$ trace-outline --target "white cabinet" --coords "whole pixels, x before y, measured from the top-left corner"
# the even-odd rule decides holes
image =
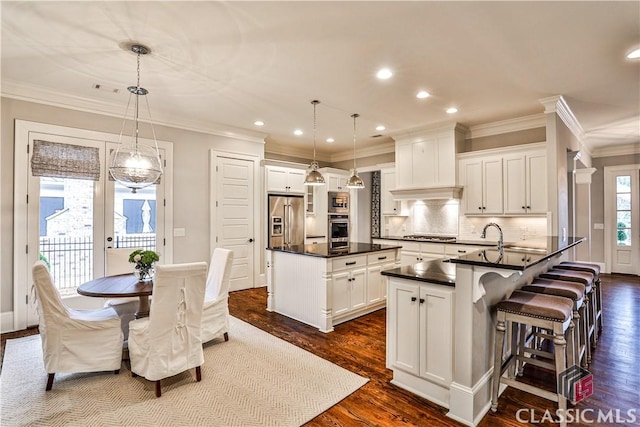
[[[308,185],[310,186],[306,186],[306,215],[315,215],[317,206],[316,197],[316,187],[318,186],[314,186]]]
[[[485,214],[501,214],[503,210],[503,199],[502,184],[503,178],[502,159],[500,156],[480,159],[468,159],[460,162],[460,181],[464,188],[463,194],[464,214],[480,215]]]
[[[547,211],[547,175],[545,143],[537,143],[517,146],[501,149],[486,150],[459,155],[460,183],[464,186],[462,202],[462,208],[465,215],[545,215]]]
[[[304,184],[305,171],[300,169],[288,168],[276,166],[266,166],[266,182],[267,192],[287,192],[304,194],[306,192],[306,188]]]
[[[547,199],[546,152],[536,152],[534,153],[513,155],[505,157],[504,162],[504,188],[505,192],[504,205],[504,214],[545,214],[547,210]]]
[[[381,211],[382,215],[400,215],[400,202],[395,200],[390,190],[396,188],[396,173],[395,169],[381,169]]]
[[[366,305],[366,269],[362,268],[358,268],[334,274],[333,279],[333,316],[339,316],[348,312],[362,307]]]
[[[456,171],[456,154],[464,142],[465,129],[456,123],[455,125],[394,136],[396,143],[396,185],[399,189],[428,187],[455,186],[457,178]]]
[[[387,308],[387,326],[388,366],[394,370],[398,369],[420,378],[448,387],[452,379],[453,363],[453,342],[452,338],[453,328],[455,288],[451,288],[434,284],[413,282],[407,280],[391,278]]]
[[[367,304],[370,305],[385,302],[387,295],[385,278],[381,275],[381,271],[393,269],[399,266],[395,257],[395,251],[391,251],[387,252],[382,252],[373,254],[368,256],[367,281]]]
[[[327,187],[328,191],[350,191],[346,187],[346,182],[348,178],[347,176],[338,175],[332,174],[327,174],[325,177],[325,182],[327,183]]]
[[[411,265],[422,262],[430,261],[443,258],[445,257],[445,245],[438,243],[402,242],[401,259],[401,266]]]

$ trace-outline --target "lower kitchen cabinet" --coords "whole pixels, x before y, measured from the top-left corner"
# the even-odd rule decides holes
[[[453,332],[455,288],[446,286],[389,277],[389,292],[387,304],[387,367],[395,372],[392,383],[423,395],[448,407],[448,394],[453,372]]]
[[[355,269],[333,274],[333,316],[339,316],[351,311],[364,307],[366,304],[366,268],[357,268]]]

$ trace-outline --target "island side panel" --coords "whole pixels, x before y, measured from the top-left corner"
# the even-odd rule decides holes
[[[558,262],[560,254],[546,261],[521,271],[498,269],[460,264],[457,265],[456,273],[455,328],[454,378],[451,386],[451,396],[448,416],[467,425],[476,425],[489,410],[491,395],[491,376],[493,369],[493,359],[496,317],[494,305],[517,289],[533,281],[534,277],[546,271]],[[484,286],[486,294],[474,304],[472,300],[472,288],[478,280]]]
[[[271,302],[270,311],[274,311],[317,328],[324,332],[332,330],[331,321],[326,317],[329,310],[327,306],[327,293],[329,279],[327,277],[327,259],[320,257],[306,256],[270,250],[271,254],[271,283],[268,297]]]

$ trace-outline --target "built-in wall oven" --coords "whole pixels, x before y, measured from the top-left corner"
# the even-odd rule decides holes
[[[330,214],[328,218],[329,242],[329,247],[332,249],[349,246],[349,216],[344,214]]]

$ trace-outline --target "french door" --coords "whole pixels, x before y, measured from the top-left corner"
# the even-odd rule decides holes
[[[105,275],[105,247],[132,247],[158,250],[162,262],[170,262],[165,239],[166,219],[165,208],[167,173],[160,182],[135,193],[110,179],[108,171],[109,152],[116,148],[118,135],[114,135],[28,122],[16,122],[16,202],[14,290],[14,330],[37,324],[36,302],[31,290],[31,265],[40,258],[48,265],[55,284],[68,305],[87,308],[87,304],[101,305],[102,301],[79,297],[75,289],[85,282]],[[43,143],[58,150],[63,158],[69,150],[89,150],[98,157],[91,170],[98,169],[92,178],[74,176],[76,171],[58,171],[52,176],[41,176],[34,162],[34,155]],[[17,152],[26,145],[26,155]]]
[[[640,274],[640,165],[633,166],[605,167],[605,261],[609,271],[613,273]]]

